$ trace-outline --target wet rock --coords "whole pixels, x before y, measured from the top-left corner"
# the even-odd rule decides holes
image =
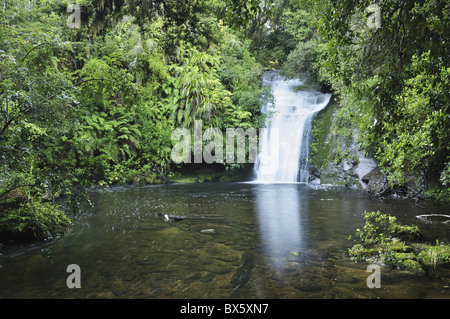
[[[341,184],[345,179],[345,173],[341,166],[336,164],[332,162],[329,162],[323,167],[321,172],[320,173],[320,180],[322,184],[326,184],[337,185]]]
[[[384,187],[386,183],[386,177],[379,167],[377,167],[362,177],[361,180],[363,182],[367,185],[367,191],[372,194],[376,194],[377,193],[384,188]]]
[[[367,189],[367,183],[363,182],[362,179],[363,177],[374,169],[378,166],[376,162],[371,158],[366,157],[361,151],[358,151],[358,163],[355,167],[354,170],[357,176],[358,176],[358,180],[360,185],[362,189]]]
[[[321,183],[321,182],[320,178],[314,177],[316,176],[311,176],[310,179],[309,184],[314,185],[320,185]]]
[[[345,161],[344,161],[343,165],[343,169],[344,171],[348,171],[352,169],[354,165],[352,161],[347,160]]]

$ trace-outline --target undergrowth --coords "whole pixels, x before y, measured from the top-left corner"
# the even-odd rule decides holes
[[[359,242],[352,246],[349,250],[349,254],[352,260],[359,261],[376,262],[385,264],[395,268],[412,270],[422,272],[427,267],[431,267],[435,270],[438,265],[446,264],[450,264],[450,244],[437,240],[435,245],[414,242],[421,238],[420,230],[416,225],[410,226],[398,224],[396,217],[378,212],[364,212],[365,225],[361,228],[356,230],[356,236]],[[348,239],[352,239],[351,235]]]

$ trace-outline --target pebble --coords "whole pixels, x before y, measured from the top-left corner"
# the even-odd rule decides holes
[[[209,234],[215,233],[215,230],[213,229],[204,229],[200,231],[200,233]]]

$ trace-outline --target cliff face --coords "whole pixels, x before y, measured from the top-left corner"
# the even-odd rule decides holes
[[[357,140],[358,134],[357,130],[353,128],[349,120],[337,115],[339,107],[339,102],[333,99],[327,107],[316,115],[313,125],[310,162],[312,170],[310,183],[330,185],[337,185],[364,189],[371,193],[376,193],[383,188],[386,182],[386,178],[378,166],[374,159],[366,156],[358,147]]]
[[[425,189],[426,182],[421,174],[417,173],[409,184],[399,187],[389,183],[384,172],[377,164],[376,160],[366,155],[358,146],[358,137],[359,133],[350,120],[339,112],[340,105],[338,101],[332,100],[326,108],[317,114],[314,120],[311,139],[310,162],[311,172],[310,183],[316,184],[342,186],[364,189],[372,196],[397,199],[398,198],[411,198],[420,199],[425,196],[420,195]]]

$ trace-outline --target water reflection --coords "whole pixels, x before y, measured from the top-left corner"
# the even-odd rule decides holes
[[[363,225],[362,212],[378,210],[396,215],[402,223],[416,222],[429,233],[429,239],[450,240],[448,224],[426,223],[415,217],[424,211],[407,201],[370,201],[363,192],[341,188],[322,188],[304,184],[208,183],[104,190],[91,193],[91,199],[95,206],[95,210],[82,216],[65,236],[46,246],[43,252],[38,248],[21,254],[2,252],[0,275],[0,298],[326,298],[401,298],[448,297],[449,271],[444,268],[439,274],[410,276],[383,268],[382,289],[369,289],[366,284],[366,264],[348,260],[349,235]],[[65,270],[69,264],[78,264],[81,268],[81,289],[69,289],[66,284],[68,274]],[[158,213],[187,216],[182,222],[166,222]],[[425,209],[442,214],[448,213],[448,207],[431,203]],[[203,229],[214,229],[213,233],[203,233]]]
[[[296,184],[279,184],[273,185],[261,184],[255,186],[255,206],[259,228],[260,242],[263,253],[270,259],[273,266],[279,268],[283,268],[289,257],[298,252],[301,248],[304,249],[306,244],[304,229],[302,222],[303,214],[301,207],[307,204],[307,198],[301,195],[301,189],[302,185]]]

